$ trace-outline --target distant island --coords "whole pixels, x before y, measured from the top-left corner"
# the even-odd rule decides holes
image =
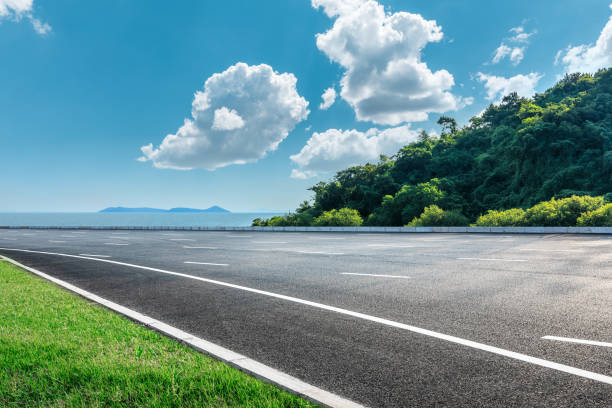
[[[202,209],[184,208],[180,207],[174,208],[168,209],[170,210],[145,207],[132,208],[126,207],[108,207],[98,212],[101,213],[231,213],[227,210],[218,206],[213,206],[206,209]]]

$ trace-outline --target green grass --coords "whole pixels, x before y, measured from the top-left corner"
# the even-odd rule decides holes
[[[217,361],[85,300],[10,264],[0,261],[0,406],[7,407],[217,407],[313,407],[313,404],[251,377],[221,362]]]

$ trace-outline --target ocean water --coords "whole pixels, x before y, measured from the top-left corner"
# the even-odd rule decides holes
[[[115,226],[154,227],[158,226],[169,227],[228,226],[250,226],[253,219],[258,218],[267,218],[277,215],[283,215],[280,213],[0,213],[0,226],[33,226],[48,227],[52,226],[71,227],[96,226]]]

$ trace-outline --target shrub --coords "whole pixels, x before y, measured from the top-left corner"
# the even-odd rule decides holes
[[[549,201],[542,202],[528,209],[525,214],[525,221],[526,225],[537,226],[575,226],[578,218],[583,213],[595,210],[601,207],[604,203],[603,197],[579,196],[575,195],[571,197],[558,200],[554,198]]]
[[[346,208],[342,208],[338,210],[335,209],[328,211],[323,212],[321,215],[314,220],[314,226],[360,226],[363,222],[362,218],[357,210]]]
[[[274,216],[268,219],[255,218],[252,222],[252,226],[308,226],[312,225],[313,221],[313,217],[307,211],[302,213],[292,213],[286,214],[282,216]]]
[[[584,213],[578,218],[577,223],[578,226],[612,226],[612,203],[603,206],[595,210]]]
[[[417,218],[415,217],[410,223],[406,225],[411,227],[416,226],[465,226],[469,225],[468,219],[460,213],[456,211],[445,211],[436,205],[432,205],[425,208],[422,214]]]
[[[485,214],[480,216],[476,221],[476,226],[521,226],[525,225],[525,210],[518,208],[514,208],[509,210],[501,211],[490,210]]]

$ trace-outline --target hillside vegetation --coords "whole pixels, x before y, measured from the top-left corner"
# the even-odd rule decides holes
[[[601,211],[584,217],[582,222],[604,222],[611,210],[604,203],[612,201],[612,89],[612,68],[593,74],[568,74],[552,88],[531,98],[522,98],[514,94],[507,95],[500,103],[491,105],[479,116],[472,118],[467,126],[460,129],[454,119],[442,115],[438,122],[442,128],[440,136],[435,138],[423,131],[418,141],[404,147],[392,157],[381,156],[379,163],[352,167],[338,172],[329,182],[321,182],[310,188],[315,193],[312,202],[305,202],[292,214],[267,220],[255,220],[253,225],[312,225],[327,212],[344,208],[356,210],[365,225],[416,225],[424,219],[447,220],[459,223],[494,221],[497,212],[515,208],[503,215],[530,225],[576,225],[581,214],[567,218],[560,217],[555,221],[547,221],[546,215],[534,216],[547,208],[543,203],[526,217],[521,212],[553,198],[554,202],[573,196],[593,196],[598,205],[588,207],[584,212]],[[345,217],[356,225],[360,217]],[[451,212],[445,216],[438,211]],[[428,214],[422,214],[429,207]]]

